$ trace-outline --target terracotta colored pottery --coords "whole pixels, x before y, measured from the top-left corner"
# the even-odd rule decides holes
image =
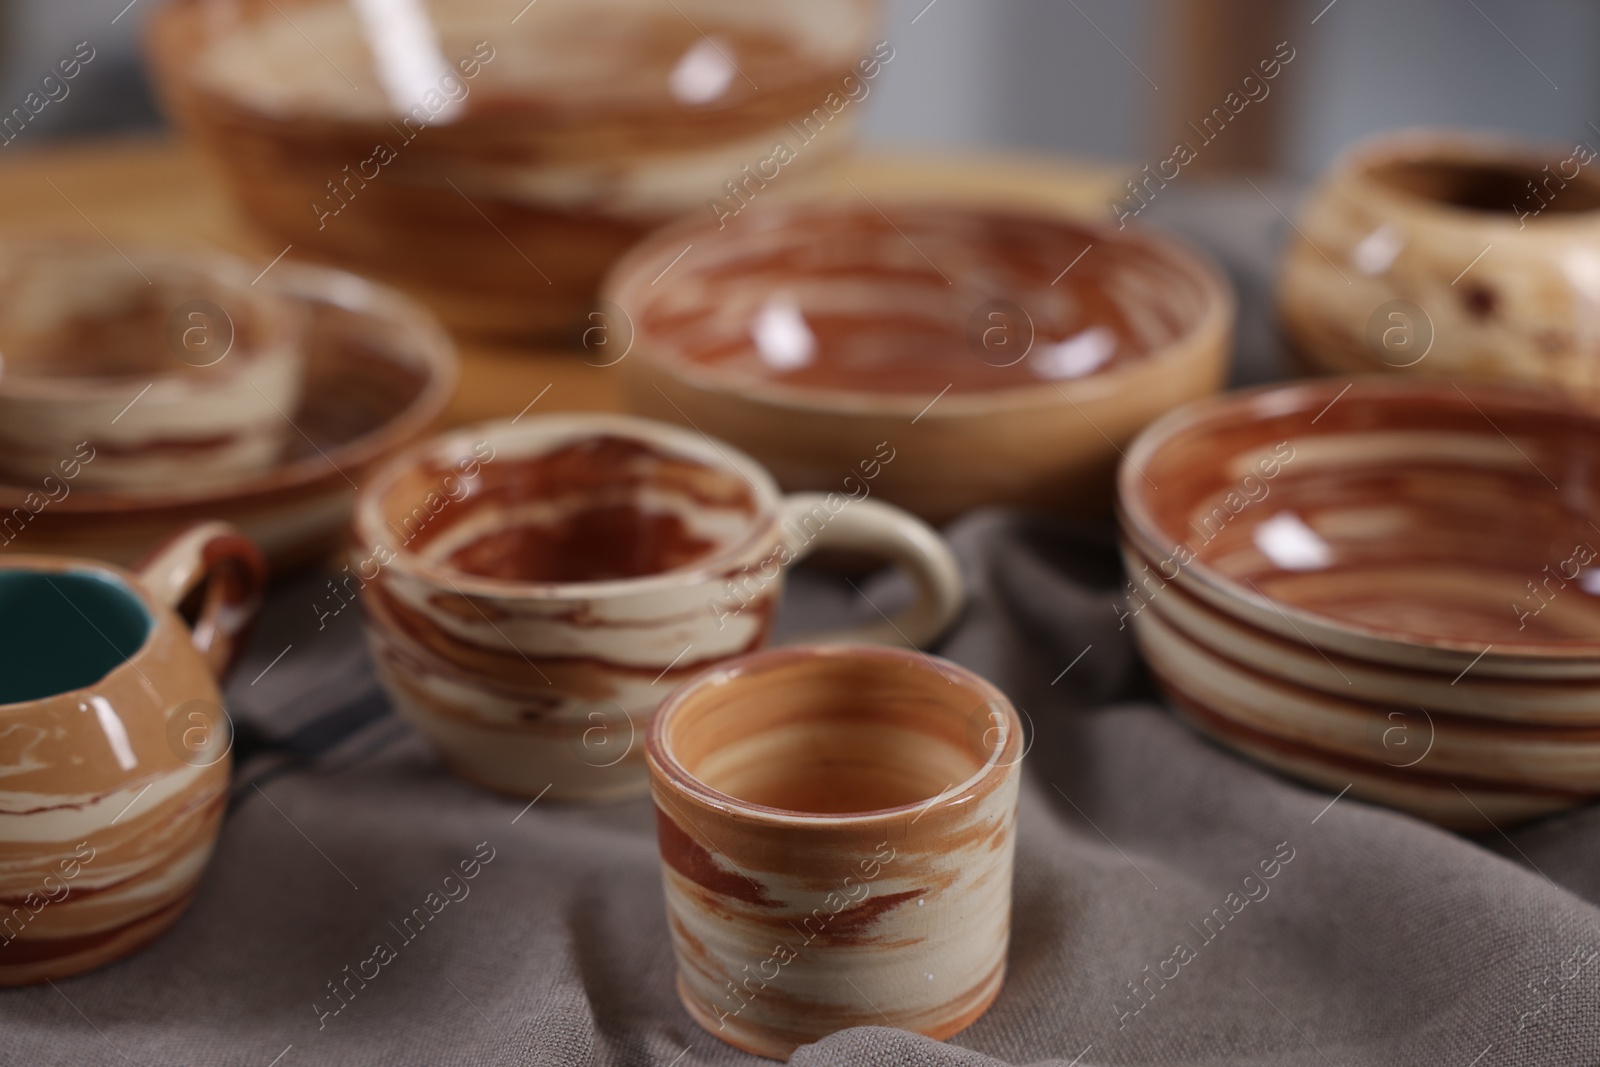
[[[1305,364],[1327,372],[1389,372],[1467,380],[1503,380],[1552,387],[1592,405],[1600,402],[1600,177],[1593,149],[1583,144],[1527,143],[1490,136],[1430,130],[1391,133],[1362,142],[1342,156],[1302,208],[1281,272],[1277,306],[1285,334]]]
[[[937,638],[961,608],[963,585],[953,557],[936,533],[910,515],[870,498],[873,467],[860,472],[854,493],[780,495],[769,473],[732,447],[679,427],[622,416],[570,414],[483,424],[428,441],[396,457],[370,478],[357,503],[347,589],[360,591],[375,660],[399,711],[431,736],[453,768],[476,783],[519,795],[599,800],[639,793],[646,787],[643,735],[654,707],[683,677],[765,643],[788,565],[819,548],[843,549],[901,563],[919,583],[919,600],[900,614],[836,638],[923,645]]]
[[[274,415],[293,435],[272,468],[209,485],[185,480],[137,490],[102,490],[83,485],[82,476],[106,458],[103,452],[65,453],[53,472],[33,480],[6,476],[0,483],[0,566],[11,552],[47,552],[86,556],[129,566],[156,545],[196,522],[218,517],[239,526],[264,552],[276,571],[322,559],[341,546],[357,484],[375,461],[420,436],[441,415],[455,388],[456,360],[453,344],[431,316],[398,293],[344,273],[285,260],[255,286],[275,290],[305,317],[305,385],[299,405]],[[123,422],[151,398],[149,394],[136,402]],[[137,386],[122,398],[125,405],[138,391]]]
[[[795,1048],[850,1026],[887,1025],[943,1039],[969,1026],[992,1003],[1004,979],[1009,932],[1016,804],[1024,737],[1014,708],[994,686],[953,663],[894,649],[834,647],[777,650],[740,657],[688,682],[663,704],[650,731],[649,757],[669,923],[678,960],[678,992],[688,1013],[709,1033],[746,1051],[786,1060]]]
[[[282,413],[299,409],[304,367],[301,308],[271,288],[251,286],[251,273],[239,260],[218,254],[133,245],[123,255],[103,242],[34,239],[0,241],[0,470],[15,481],[60,480],[69,461],[80,487],[113,490],[211,486],[273,467],[294,431]]]
[[[741,203],[779,174],[815,170],[843,154],[871,82],[894,49],[872,41],[878,12],[872,0],[772,0],[755,6],[726,0],[676,0],[675,6],[640,0],[542,0],[519,11],[495,0],[423,4],[426,22],[409,35],[394,21],[362,23],[359,7],[339,0],[176,0],[157,13],[150,41],[153,66],[170,110],[216,164],[242,214],[279,245],[392,282],[424,298],[457,330],[504,335],[578,334],[605,269],[632,243],[666,221],[716,202]]]
[[[1256,390],[1191,406],[1154,424],[1132,447],[1120,476],[1120,508],[1129,581],[1125,618],[1173,702],[1205,731],[1282,769],[1340,788],[1462,827],[1526,817],[1600,798],[1600,533],[1593,524],[1600,479],[1591,461],[1600,445],[1600,416],[1543,391],[1368,378]]]
[[[878,441],[890,440],[900,454],[879,489],[883,497],[937,524],[979,505],[1005,503],[1045,511],[1108,509],[1117,450],[1156,415],[1217,388],[1224,375],[1235,304],[1223,278],[1207,261],[1161,237],[1099,228],[1043,212],[1009,213],[972,202],[844,201],[829,198],[753,208],[725,225],[688,224],[653,236],[628,255],[609,278],[604,292],[631,329],[631,351],[622,364],[630,405],[640,413],[694,425],[750,451],[790,491],[827,489]]]
[[[69,976],[111,962],[147,944],[175,922],[192,897],[211,853],[225,805],[232,734],[217,684],[239,646],[264,589],[266,567],[253,545],[224,523],[196,527],[167,544],[135,574],[105,564],[63,557],[18,556],[0,561],[0,822],[0,985],[20,985]],[[174,610],[193,593],[202,603],[192,632]]]

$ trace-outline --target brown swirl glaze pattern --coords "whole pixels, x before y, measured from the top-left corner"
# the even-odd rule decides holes
[[[230,766],[231,732],[215,677],[232,657],[264,589],[265,567],[253,547],[222,524],[210,524],[168,544],[138,577],[116,568],[58,557],[19,556],[4,566],[49,575],[96,572],[137,598],[154,622],[138,650],[94,684],[50,697],[0,705],[0,985],[20,985],[61,978],[113,961],[143,946],[166,930],[188,906],[209,859],[224,811]],[[214,584],[193,636],[170,606],[209,577]]]
[[[688,683],[666,702],[651,729],[649,755],[669,923],[679,964],[678,991],[687,1010],[706,1031],[747,1051],[778,1058],[842,1028],[883,1023],[944,1039],[971,1024],[997,996],[1005,974],[1017,792],[1024,739],[1014,709],[993,686],[954,664],[897,650],[833,647],[774,651],[739,658]]]
[[[1462,827],[1529,817],[1600,798],[1600,596],[1593,526],[1600,418],[1544,393],[1394,380],[1362,379],[1257,390],[1186,409],[1153,426],[1131,449],[1119,483],[1130,620],[1146,658],[1174,703],[1205,732],[1290,773]]]
[[[159,13],[152,38],[155,67],[170,107],[219,166],[235,200],[256,226],[308,253],[397,283],[429,300],[453,327],[478,333],[557,333],[577,327],[608,264],[652,228],[726,194],[723,183],[741,178],[741,168],[771,156],[774,141],[796,142],[786,123],[807,121],[869,51],[875,8],[866,0],[780,0],[755,7],[723,0],[684,0],[680,10],[637,0],[544,0],[511,19],[495,0],[431,4],[428,13],[452,87],[435,91],[434,100],[460,99],[453,111],[430,114],[424,91],[401,100],[386,92],[373,49],[350,5],[330,0],[181,0]],[[823,109],[822,125],[843,127],[804,145],[788,169],[805,171],[826,164],[848,147],[854,105],[835,114]],[[698,69],[699,88],[675,80],[685,63]]]

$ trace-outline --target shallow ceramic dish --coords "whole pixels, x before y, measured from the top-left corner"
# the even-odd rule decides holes
[[[1133,575],[1136,587],[1171,581],[1218,611],[1273,634],[1333,654],[1413,669],[1496,678],[1600,679],[1600,586],[1593,563],[1600,562],[1600,532],[1592,523],[1600,487],[1600,418],[1545,392],[1398,379],[1370,378],[1289,385],[1240,393],[1191,406],[1160,421],[1137,440],[1119,473],[1119,507],[1124,535],[1135,551],[1156,565]]]
[[[1340,157],[1303,207],[1281,270],[1277,306],[1284,331],[1299,357],[1312,368],[1335,372],[1386,371],[1424,376],[1517,381],[1553,387],[1591,404],[1600,403],[1600,361],[1595,354],[1594,308],[1600,296],[1600,181],[1593,149],[1581,144],[1533,143],[1441,130],[1416,130],[1385,134],[1362,142]]]
[[[1223,377],[1235,305],[1224,279],[1205,259],[1161,237],[1096,228],[1044,210],[1006,211],[969,199],[940,201],[807,198],[768,207],[757,205],[727,224],[689,223],[654,235],[628,255],[610,275],[603,293],[631,325],[631,350],[622,364],[630,404],[638,412],[695,426],[753,453],[789,491],[829,489],[886,441],[897,455],[876,484],[882,497],[937,523],[983,504],[1008,503],[1045,511],[1106,509],[1118,450],[1155,416],[1216,388]]]
[[[606,267],[642,235],[677,216],[718,201],[736,206],[777,175],[818,169],[846,151],[861,104],[894,48],[872,43],[878,15],[875,0],[773,0],[756,6],[731,0],[548,0],[512,8],[497,0],[422,3],[421,32],[407,35],[390,15],[364,23],[359,12],[380,7],[333,0],[177,0],[156,13],[150,42],[154,69],[170,109],[217,165],[235,202],[254,226],[298,251],[398,284],[424,298],[456,329],[482,334],[578,334]]]
[[[305,389],[300,407],[289,416],[293,434],[282,458],[272,469],[218,486],[183,485],[139,492],[87,490],[63,474],[49,481],[0,483],[0,560],[8,552],[55,552],[90,557],[128,565],[179,530],[203,519],[221,518],[239,527],[261,548],[276,571],[308,563],[338,548],[358,483],[371,464],[423,434],[442,413],[453,392],[457,374],[454,347],[434,318],[398,293],[343,272],[284,261],[263,281],[302,306],[307,315]]]

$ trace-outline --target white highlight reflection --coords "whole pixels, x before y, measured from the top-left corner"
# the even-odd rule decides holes
[[[1293,511],[1284,511],[1259,525],[1253,532],[1253,540],[1257,548],[1277,566],[1286,570],[1303,571],[1323,569],[1331,564],[1333,554],[1330,546]]]
[[[730,45],[712,38],[702,38],[682,55],[669,76],[670,89],[675,99],[685,104],[707,104],[721,97],[726,91],[736,72],[735,68],[724,52]]]
[[[1065,340],[1036,349],[1030,361],[1030,369],[1035,376],[1049,380],[1071,379],[1088,375],[1098,369],[1111,359],[1117,348],[1116,334],[1108,328],[1097,325]]]
[[[1403,248],[1404,239],[1397,229],[1386,223],[1376,228],[1359,242],[1352,251],[1352,262],[1362,274],[1370,276],[1382,274],[1388,270]]]
[[[815,354],[816,341],[797,304],[787,298],[773,297],[763,306],[752,324],[752,335],[763,362],[776,369],[785,371],[798,369],[809,364]]]
[[[444,96],[441,79],[456,72],[444,56],[438,35],[424,0],[353,0],[381,84],[393,107],[403,113],[421,103],[429,92]],[[432,115],[431,122],[450,122],[461,102],[447,97],[444,107]]]
[[[137,766],[137,760],[132,750],[130,741],[124,725],[117,713],[105,697],[96,695],[89,698],[89,703],[93,708],[103,732],[122,770],[127,771]]]

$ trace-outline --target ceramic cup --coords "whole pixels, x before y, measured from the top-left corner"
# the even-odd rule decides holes
[[[254,545],[223,523],[195,527],[159,548],[137,574],[102,563],[56,556],[14,556],[0,562],[0,888],[0,985],[18,985],[65,977],[113,961],[147,944],[173,923],[193,896],[212,849],[224,810],[230,763],[231,731],[217,683],[237,651],[265,586],[265,567]],[[198,601],[198,618],[191,630],[175,609]]]
[[[304,366],[299,309],[268,287],[254,287],[244,264],[219,254],[130,246],[128,259],[109,247],[66,240],[37,239],[0,243],[0,471],[16,482],[59,481],[72,468],[78,487],[125,490],[180,489],[217,484],[273,465],[294,430],[290,418],[299,406]]]
[[[1532,143],[1495,136],[1426,129],[1385,134],[1358,143],[1338,160],[1302,208],[1280,271],[1277,306],[1285,333],[1300,361],[1319,371],[1345,374],[1379,372],[1455,379],[1516,381],[1558,389],[1594,407],[1600,400],[1600,332],[1595,325],[1600,302],[1600,177],[1593,148],[1583,143]]]
[[[836,638],[924,645],[950,624],[962,603],[962,579],[946,544],[919,519],[869,498],[876,461],[869,453],[837,493],[782,496],[764,468],[729,446],[686,429],[620,415],[561,415],[485,424],[431,440],[394,458],[363,488],[356,505],[353,555],[344,581],[352,596],[359,589],[377,667],[399,711],[433,738],[453,768],[474,782],[517,795],[604,799],[643,792],[647,785],[642,743],[650,712],[676,683],[707,666],[765,644],[788,564],[822,547],[872,555],[903,564],[919,586],[918,600],[904,612]]]
[[[1015,709],[993,685],[952,663],[903,650],[865,647],[809,647],[759,652],[721,665],[688,682],[663,704],[651,728],[648,751],[669,922],[678,962],[678,992],[687,1011],[705,1030],[749,1052],[784,1059],[797,1047],[853,1025],[889,1025],[943,1039],[970,1025],[992,1002],[1003,983],[1009,931],[1016,806],[1024,741]]]

